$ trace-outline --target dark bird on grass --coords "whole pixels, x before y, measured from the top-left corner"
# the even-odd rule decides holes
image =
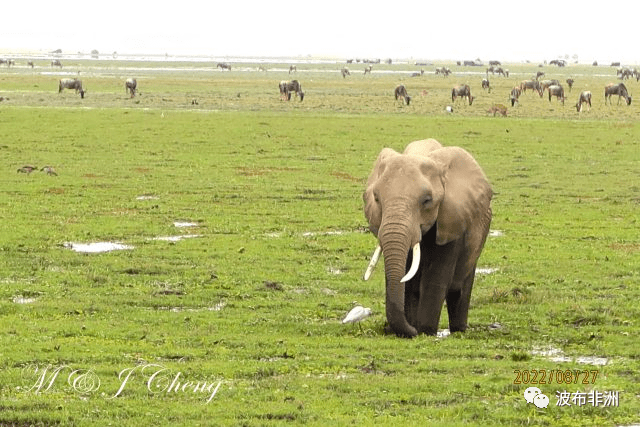
[[[40,170],[45,172],[49,175],[56,176],[58,175],[54,168],[50,166],[46,165],[48,166],[45,166],[41,169]]]
[[[37,169],[37,167],[32,165],[25,165],[17,169],[17,172],[20,173],[24,173],[29,174],[33,171]]]

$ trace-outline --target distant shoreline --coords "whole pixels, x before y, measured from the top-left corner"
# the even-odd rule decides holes
[[[16,49],[0,48],[0,58],[7,59],[36,60],[49,60],[53,59],[68,60],[96,60],[166,62],[219,62],[268,64],[274,63],[309,64],[346,64],[348,60],[353,60],[353,64],[379,60],[382,64],[389,59],[395,64],[423,65],[428,66],[436,64],[455,64],[459,61],[469,60],[469,58],[452,59],[448,58],[391,58],[349,57],[318,55],[294,55],[286,56],[267,55],[263,56],[257,55],[225,55],[203,54],[117,53],[65,52],[49,51],[30,49]],[[504,60],[497,58],[504,64],[542,64],[546,61],[524,60]],[[597,60],[599,66],[610,66],[614,62],[619,62],[624,66],[633,65],[637,63],[614,60]],[[595,60],[587,60],[565,59],[568,65],[592,65]],[[482,59],[484,66],[488,66],[489,61],[496,58]],[[547,63],[554,58],[548,58]]]

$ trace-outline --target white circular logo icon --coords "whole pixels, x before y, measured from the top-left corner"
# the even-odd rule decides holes
[[[530,387],[525,390],[524,395],[525,400],[529,403],[533,403],[536,396],[541,394],[542,393],[540,389],[536,387]]]

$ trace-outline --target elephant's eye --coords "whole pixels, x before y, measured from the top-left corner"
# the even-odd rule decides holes
[[[424,197],[422,203],[423,206],[427,206],[431,203],[433,199],[431,195],[428,195]]]

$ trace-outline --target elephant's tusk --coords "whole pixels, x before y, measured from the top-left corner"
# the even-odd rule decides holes
[[[378,261],[381,251],[382,250],[380,245],[378,245],[375,250],[372,256],[363,278],[366,282],[369,279]]]
[[[419,242],[414,245],[413,250],[413,257],[411,266],[409,272],[399,281],[402,283],[406,282],[413,278],[417,271],[419,267],[421,254],[420,253],[420,244]]]

